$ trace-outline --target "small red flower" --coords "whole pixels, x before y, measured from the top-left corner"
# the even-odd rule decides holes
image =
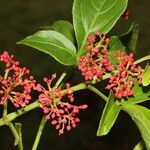
[[[115,95],[118,99],[125,98],[129,98],[127,97],[132,96],[134,95],[134,91],[132,90],[135,80],[135,78],[138,79],[140,85],[141,81],[141,77],[143,69],[140,66],[136,67],[136,64],[135,66],[134,61],[133,54],[131,53],[128,55],[127,55],[123,52],[118,51],[118,53],[114,56],[118,59],[119,63],[116,67],[117,71],[117,73],[109,78],[109,83],[106,88],[108,89],[112,89],[114,91]]]
[[[80,120],[77,116],[79,113],[79,111],[87,108],[87,105],[83,105],[77,106],[72,104],[72,103],[74,100],[74,98],[73,93],[71,89],[71,85],[68,83],[66,84],[66,88],[67,89],[63,90],[60,88],[51,88],[51,84],[52,82],[56,77],[56,75],[52,75],[52,76],[50,79],[46,78],[44,78],[44,80],[47,84],[48,85],[48,89],[46,89],[39,84],[38,84],[36,88],[41,94],[39,95],[39,99],[40,105],[43,110],[45,114],[47,119],[51,119],[51,124],[56,126],[56,129],[59,130],[59,135],[64,133],[64,130],[71,130],[71,129],[76,127],[77,123],[81,121]]]
[[[123,14],[123,16],[122,14],[123,19],[128,20],[130,15],[130,11],[128,10],[126,10]]]
[[[19,62],[14,60],[14,56],[9,54],[7,51],[4,51],[3,54],[0,55],[0,62],[4,63],[6,68],[4,76],[1,76],[0,74],[0,104],[4,104],[6,101],[10,100],[14,105],[16,107],[22,106],[23,107],[27,105],[31,99],[31,95],[30,95],[32,90],[35,86],[36,81],[34,80],[33,76],[27,77],[27,76],[30,72],[29,70],[24,67],[22,69],[19,65]]]

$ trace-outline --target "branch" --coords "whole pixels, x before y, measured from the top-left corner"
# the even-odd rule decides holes
[[[16,112],[11,113],[6,116],[2,117],[0,120],[0,126],[2,126],[10,122],[23,114],[36,108],[40,106],[38,102],[36,101],[34,102],[29,105],[25,107],[20,109],[21,110],[17,110]]]
[[[36,150],[38,146],[42,133],[47,120],[45,117],[45,115],[41,120],[38,131],[36,137],[36,138],[33,145],[32,150]]]

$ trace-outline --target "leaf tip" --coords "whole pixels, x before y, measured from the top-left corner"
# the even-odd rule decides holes
[[[97,134],[96,136],[100,137],[101,136],[105,136],[108,132],[101,129],[98,129]]]
[[[21,40],[15,43],[18,44],[18,45],[23,44],[23,40]]]

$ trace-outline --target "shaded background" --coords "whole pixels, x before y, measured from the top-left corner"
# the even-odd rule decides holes
[[[0,0],[0,52],[6,49],[9,49],[21,63],[22,65],[26,66],[30,69],[32,74],[35,75],[38,80],[42,79],[43,77],[55,72],[60,73],[64,70],[64,67],[48,56],[31,48],[23,46],[17,46],[15,43],[25,37],[32,34],[37,31],[43,26],[52,24],[55,20],[62,19],[72,21],[71,10],[73,0],[6,0],[4,1]],[[101,102],[97,96],[89,91],[83,91],[76,93],[77,101],[81,104],[86,103],[89,105],[89,109],[81,113],[81,123],[74,129],[70,132],[65,134],[62,136],[58,136],[55,128],[48,123],[47,124],[43,133],[42,138],[39,145],[38,150],[57,150],[61,149],[68,150],[99,150],[101,149],[105,150],[109,150],[113,149],[116,150],[128,150],[132,149],[135,144],[140,140],[140,135],[136,127],[129,116],[122,112],[119,116],[114,126],[111,131],[107,136],[101,137],[96,137],[96,133],[99,121],[104,105],[103,101]],[[149,31],[150,24],[149,18],[150,10],[150,1],[148,0],[140,1],[142,0],[129,0],[129,8],[131,15],[128,21],[120,20],[117,24],[115,28],[110,32],[116,35],[121,34],[127,30],[132,21],[134,21],[138,23],[140,27],[140,31],[138,43],[137,48],[140,57],[150,53],[149,42],[150,29]],[[42,111],[38,109],[24,115],[20,118],[17,119],[17,121],[23,122],[23,135],[25,150],[30,150],[32,146],[38,127],[39,122],[42,116]],[[0,150],[14,150],[13,144],[14,140],[12,135],[7,127],[0,127]],[[75,78],[71,80],[74,84],[79,81]]]

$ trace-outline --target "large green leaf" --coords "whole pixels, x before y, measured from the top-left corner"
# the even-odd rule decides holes
[[[108,51],[109,51],[109,59],[113,65],[116,65],[118,63],[118,59],[112,56],[118,52],[116,51],[121,51],[125,52],[126,50],[124,46],[121,42],[118,36],[112,36],[111,38],[111,42],[110,40]]]
[[[127,106],[123,106],[123,110],[127,112],[132,118],[139,129],[142,137],[146,145],[147,149],[148,150],[150,150],[150,110],[144,107],[137,105],[125,105]]]
[[[150,65],[148,63],[142,75],[142,83],[144,86],[148,86],[150,83]]]
[[[141,84],[140,86],[136,80],[133,88],[134,93],[135,93],[133,97],[129,97],[127,100],[123,100],[122,103],[122,105],[130,104],[134,104],[143,102],[149,100],[150,100],[150,87],[143,87]]]
[[[72,65],[76,64],[76,50],[74,46],[70,40],[68,39],[63,35],[62,34],[55,31],[45,30],[41,31],[40,31],[32,35],[27,37],[24,39],[18,42],[17,44],[23,44],[34,48],[50,55],[54,58],[59,62],[64,65]]]
[[[127,50],[129,51],[127,52],[136,52],[136,48],[138,37],[139,31],[139,27],[137,23],[132,23],[127,33],[122,35],[121,37],[120,35],[120,38],[121,42],[125,45]]]
[[[128,0],[75,0],[73,6],[73,23],[77,40],[79,52],[78,53],[78,57],[86,52],[85,47],[87,36],[94,32],[98,30],[100,30],[101,33],[108,32],[114,25],[123,13],[125,11],[127,4]]]
[[[59,21],[54,22],[51,26],[52,29],[64,35],[65,36],[74,44],[76,43],[75,38],[75,34],[74,29],[71,23],[67,21],[63,20],[59,20]]]
[[[106,104],[104,109],[102,115],[99,125],[97,133],[97,136],[100,136],[105,135],[109,132],[116,120],[120,111],[120,106],[116,105],[114,96],[113,92],[110,92],[110,95],[107,103]]]

